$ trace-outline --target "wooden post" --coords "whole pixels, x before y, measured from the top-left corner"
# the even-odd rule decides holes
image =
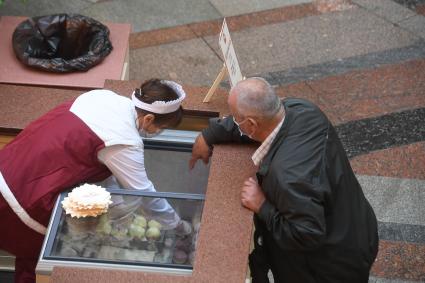
[[[227,69],[225,63],[223,63],[223,66],[216,78],[213,84],[209,90],[203,101],[205,103],[209,102],[211,98],[215,92],[218,86],[223,79],[224,77],[227,73]]]

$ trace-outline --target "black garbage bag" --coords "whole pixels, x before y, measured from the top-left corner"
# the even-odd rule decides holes
[[[98,64],[112,51],[112,45],[109,39],[109,30],[106,26],[95,20],[81,15],[73,14],[57,14],[31,18],[26,20],[18,25],[13,34],[13,49],[18,59],[25,65],[47,71],[65,73],[63,72],[85,71]]]

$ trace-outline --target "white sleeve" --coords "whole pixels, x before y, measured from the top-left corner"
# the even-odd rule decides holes
[[[123,145],[114,145],[112,146],[106,147],[98,152],[98,159],[107,166],[114,176],[118,183],[123,188],[141,190],[147,192],[154,192],[156,191],[153,184],[148,178],[145,168],[144,161],[144,147]],[[149,216],[153,217],[166,227],[170,229],[175,227],[180,220],[180,218],[175,211],[165,199],[153,198],[142,198],[142,209]]]

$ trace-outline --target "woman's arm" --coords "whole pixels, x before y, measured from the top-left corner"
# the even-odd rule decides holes
[[[100,161],[108,167],[122,188],[139,190],[147,192],[156,192],[154,186],[147,175],[144,163],[144,151],[143,147],[120,145],[114,145],[103,149],[98,152],[98,157]],[[138,200],[142,199],[141,205],[144,211],[157,219],[167,229],[175,228],[179,222],[180,218],[175,211],[165,199],[155,198],[143,198],[137,197]],[[132,208],[132,201],[126,201],[121,205],[128,205],[130,210]]]

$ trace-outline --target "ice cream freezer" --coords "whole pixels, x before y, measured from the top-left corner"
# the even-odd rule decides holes
[[[167,131],[159,137],[145,140],[145,152],[146,168],[150,178],[155,185],[157,192],[145,192],[120,188],[105,188],[110,192],[113,203],[105,214],[95,217],[76,218],[66,214],[61,204],[68,192],[61,193],[55,205],[36,270],[38,275],[49,275],[55,266],[84,267],[130,270],[180,274],[191,274],[196,253],[198,234],[201,228],[201,221],[209,170],[209,166],[199,162],[192,172],[188,167],[188,162],[191,155],[191,147],[197,133],[188,131]],[[164,213],[147,209],[151,203],[159,203],[163,206],[171,207],[179,218],[185,221],[185,230],[164,224]]]
[[[89,267],[115,269],[153,271],[165,273],[190,274],[193,268],[193,264],[196,254],[196,246],[204,199],[203,195],[174,193],[156,193],[146,194],[136,191],[125,191],[110,189],[113,198],[123,198],[131,204],[135,202],[166,201],[175,209],[178,214],[190,224],[191,232],[184,235],[177,234],[176,229],[167,229],[161,226],[160,221],[161,215],[148,215],[141,207],[127,214],[125,208],[119,208],[115,212],[113,207],[100,217],[73,218],[65,213],[60,204],[67,192],[62,193],[58,200],[37,267],[37,274],[50,274],[54,266],[60,266]]]

